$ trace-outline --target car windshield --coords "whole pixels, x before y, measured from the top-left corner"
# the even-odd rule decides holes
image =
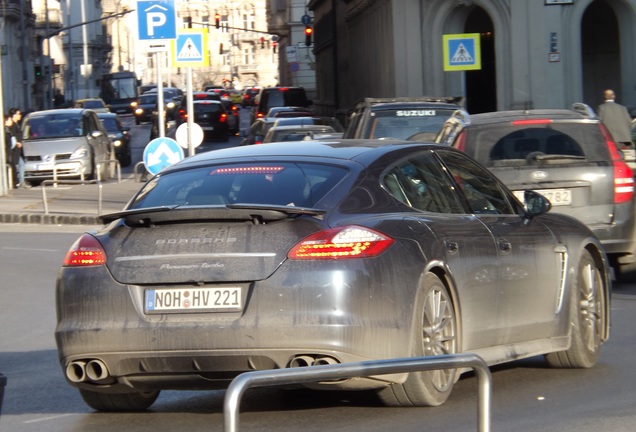
[[[115,118],[111,117],[103,118],[100,117],[101,122],[103,123],[105,127],[108,132],[119,132],[120,129],[118,124]]]
[[[450,109],[428,108],[424,109],[412,108],[407,108],[384,110],[379,110],[375,111],[371,120],[368,125],[365,136],[372,138],[387,138],[406,139],[426,141],[433,141],[446,120],[453,114],[454,110]]]
[[[348,172],[345,168],[321,164],[293,163],[286,162],[276,163],[256,163],[222,165],[179,171],[157,176],[149,182],[131,204],[130,209],[138,209],[152,207],[171,206],[246,204],[275,205],[303,207],[312,207],[333,188]]]
[[[86,100],[82,102],[84,107],[90,109],[101,108],[105,108],[105,106],[101,101],[97,100]]]
[[[26,119],[23,126],[23,139],[40,139],[70,137],[75,137],[84,135],[82,125],[82,118],[76,114],[64,114],[54,114],[43,116],[39,116]]]
[[[139,98],[139,104],[145,105],[156,104],[157,102],[157,96],[155,95],[144,95]]]

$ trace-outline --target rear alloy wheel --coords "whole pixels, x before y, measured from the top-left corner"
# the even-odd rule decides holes
[[[414,330],[413,357],[444,355],[457,353],[457,321],[452,301],[445,285],[434,273],[429,273],[424,276],[417,311],[417,324]],[[401,384],[393,384],[380,390],[378,394],[383,403],[388,406],[438,406],[445,402],[450,395],[456,376],[456,369],[444,369],[410,373],[405,382]]]
[[[570,322],[571,330],[571,344],[569,349],[560,352],[545,354],[546,362],[552,367],[565,368],[589,368],[595,365],[599,356],[607,320],[602,273],[597,264],[587,250],[582,253],[575,277],[572,280],[570,288],[571,316]]]
[[[102,393],[81,389],[79,391],[85,403],[92,408],[98,411],[117,412],[134,412],[143,411],[147,409],[155,402],[159,395],[159,390],[147,392],[127,393]]]

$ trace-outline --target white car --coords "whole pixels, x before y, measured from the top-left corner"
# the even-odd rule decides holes
[[[110,169],[110,163],[104,163],[112,158],[112,145],[105,128],[95,112],[89,109],[76,108],[39,111],[30,113],[25,118],[22,125],[23,134],[22,138],[25,162],[25,178],[32,181],[36,181],[55,178],[80,178],[89,179],[96,178],[98,165],[101,171],[99,176],[103,181],[109,177]]]

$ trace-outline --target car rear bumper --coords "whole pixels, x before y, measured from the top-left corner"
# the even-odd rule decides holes
[[[55,333],[62,370],[78,362],[85,365],[94,360],[101,361],[108,372],[109,381],[69,380],[71,384],[78,386],[122,385],[139,389],[158,388],[218,388],[244,371],[285,368],[303,363],[307,365],[340,363],[365,360],[405,357],[410,353],[412,301],[405,301],[406,296],[415,295],[406,289],[388,302],[378,302],[380,287],[388,281],[378,280],[377,285],[370,280],[356,286],[325,286],[319,271],[302,283],[302,290],[290,285],[289,274],[249,285],[245,308],[239,312],[148,314],[144,312],[144,287],[117,284],[106,269],[75,269],[63,268],[56,288],[58,322]],[[370,388],[387,384],[372,380],[363,387]],[[349,389],[361,385],[354,381]],[[343,279],[358,277],[352,273]]]

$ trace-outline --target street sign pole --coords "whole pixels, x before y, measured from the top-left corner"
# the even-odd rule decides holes
[[[157,98],[158,120],[158,129],[159,137],[165,137],[164,105],[163,88],[162,68],[163,70],[163,52],[159,51],[156,54],[157,78]]]
[[[186,109],[189,114],[187,118],[187,123],[188,127],[187,134],[188,152],[188,156],[192,156],[195,154],[195,150],[192,138],[192,132],[194,120],[194,108],[192,92],[192,67],[188,65],[187,69],[186,94],[187,99],[186,100],[187,104]]]

